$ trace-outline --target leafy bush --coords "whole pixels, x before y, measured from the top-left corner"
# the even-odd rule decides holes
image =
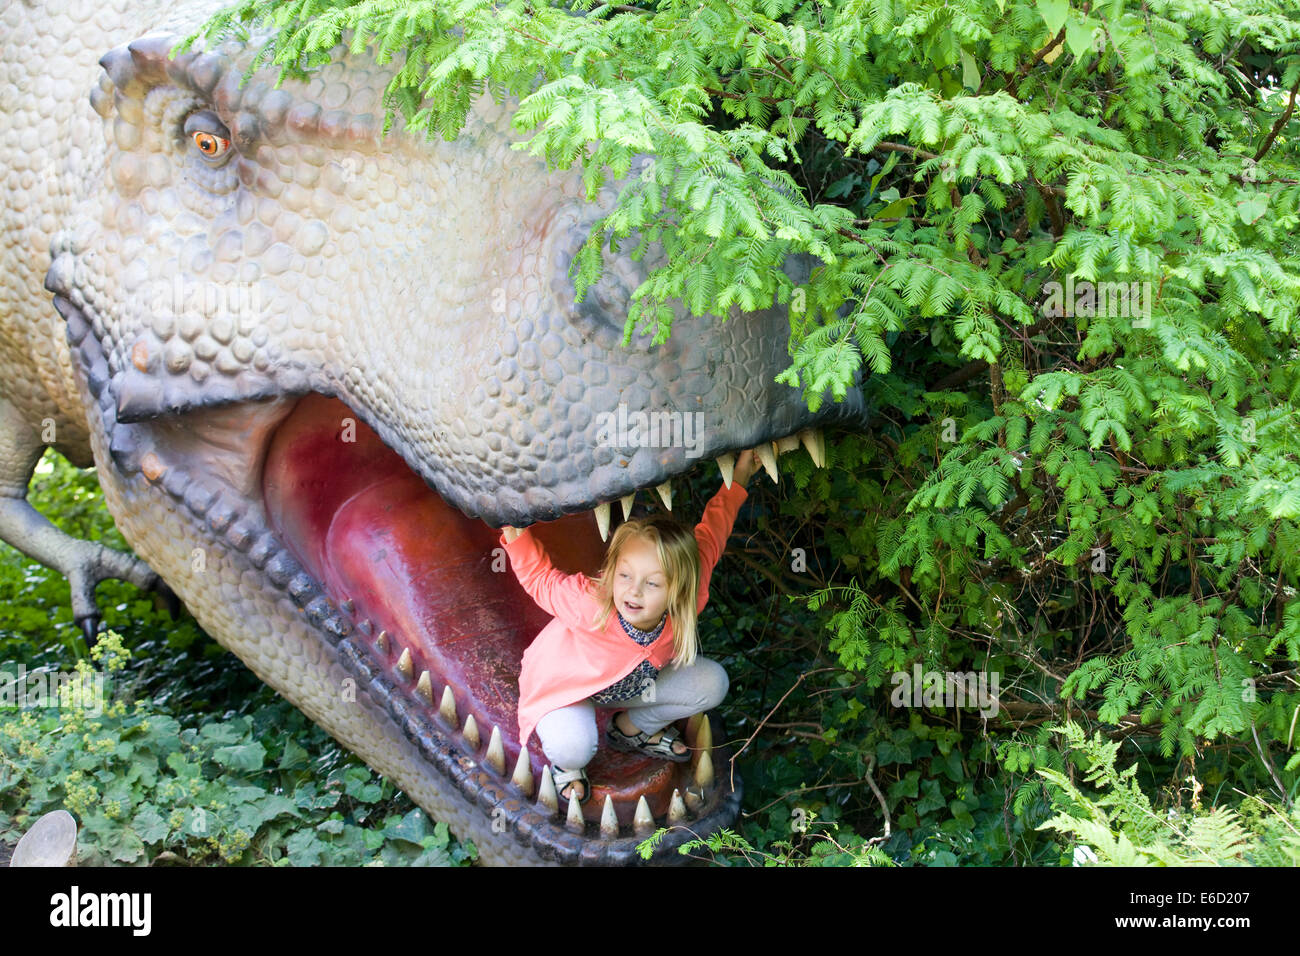
[[[116,580],[103,581],[96,592],[107,627],[90,654],[72,620],[67,581],[0,542],[0,671],[76,672],[87,682],[102,680],[107,698],[99,715],[72,707],[37,709],[0,708],[0,843],[14,843],[41,814],[64,807],[79,820],[79,860],[93,864],[392,865],[450,865],[471,863],[477,856],[472,844],[461,845],[387,781],[377,776],[203,633],[191,616],[174,623],[132,585]],[[65,532],[127,550],[104,505],[93,470],[75,469],[54,452],[46,452],[29,493],[32,503]]]
[[[1300,866],[1300,809],[1293,805],[1288,815],[1256,795],[1247,795],[1240,809],[1224,806],[1203,808],[1199,800],[1201,785],[1193,777],[1191,808],[1158,814],[1134,779],[1135,765],[1117,772],[1118,745],[1104,741],[1097,733],[1088,738],[1079,726],[1071,722],[1050,729],[1063,735],[1072,749],[1080,750],[1086,762],[1085,780],[1098,786],[1096,795],[1084,794],[1063,773],[1043,768],[1037,772],[1054,785],[1053,802],[1059,812],[1041,826],[1075,837],[1078,842],[1070,849],[1074,862],[1097,862],[1114,865],[1201,865],[1246,864],[1280,866]]]
[[[79,819],[78,860],[89,864],[226,863],[282,865],[448,865],[474,859],[475,853],[452,842],[445,824],[430,822],[418,807],[395,813],[393,786],[355,763],[321,774],[300,740],[320,749],[325,736],[285,701],[264,705],[250,715],[186,726],[145,699],[131,706],[119,695],[104,707],[87,706],[97,674],[83,658],[75,669],[87,696],[79,696],[75,686],[65,687],[61,707],[0,711],[0,831],[20,834],[40,815],[62,807]],[[120,674],[131,657],[116,633],[108,630],[90,654],[105,667],[98,679]]]

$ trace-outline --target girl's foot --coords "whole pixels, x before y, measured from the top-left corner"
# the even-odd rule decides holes
[[[631,722],[627,711],[619,711],[614,715],[607,735],[611,743],[618,749],[631,752],[638,752],[679,762],[689,759],[690,750],[680,738],[675,728],[668,727],[652,735],[645,735]]]
[[[559,795],[567,800],[577,799],[579,803],[586,803],[588,788],[588,779],[584,769],[568,771],[562,769],[557,766],[552,768],[552,776]]]

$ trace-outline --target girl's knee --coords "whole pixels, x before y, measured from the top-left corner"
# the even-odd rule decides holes
[[[698,661],[701,682],[700,697],[701,710],[706,710],[717,706],[725,698],[729,688],[729,678],[723,666],[714,660],[705,658]]]
[[[581,708],[569,707],[548,713],[537,724],[537,732],[542,744],[542,749],[551,764],[567,770],[583,768],[593,758],[598,748],[599,742],[593,712],[584,712]]]

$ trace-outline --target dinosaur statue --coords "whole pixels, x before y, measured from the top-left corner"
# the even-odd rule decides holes
[[[608,254],[602,281],[577,305],[568,267],[595,219],[614,202],[615,186],[587,203],[578,173],[549,171],[543,162],[511,147],[510,105],[479,99],[461,136],[450,144],[396,129],[382,137],[382,92],[395,67],[340,51],[331,64],[277,89],[273,68],[239,82],[262,37],[168,57],[174,46],[218,8],[211,0],[0,0],[0,538],[69,578],[75,619],[91,637],[99,624],[93,588],[109,576],[182,600],[203,628],[312,719],[497,865],[639,863],[633,847],[653,825],[684,821],[699,835],[733,822],[742,794],[706,719],[686,728],[700,755],[688,765],[602,751],[589,767],[594,793],[583,818],[562,819],[537,739],[521,750],[515,718],[519,656],[547,620],[511,574],[496,528],[534,525],[559,569],[595,571],[615,500],[627,515],[637,492],[654,488],[671,508],[671,480],[714,458],[727,478],[736,451],[758,445],[774,480],[777,454],[802,443],[824,465],[823,425],[866,426],[861,389],[810,414],[796,391],[772,381],[787,364],[785,309],[696,320],[678,305],[671,339],[653,347],[648,333],[620,345],[629,298],[651,263]],[[99,475],[107,507],[135,555],[63,535],[25,500],[33,467],[48,446]],[[655,858],[670,863],[686,831],[672,830]],[[788,274],[806,278],[809,263],[791,256]],[[652,425],[688,426],[669,441]]]

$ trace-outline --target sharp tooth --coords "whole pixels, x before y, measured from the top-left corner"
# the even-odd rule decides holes
[[[558,795],[554,784],[550,766],[546,764],[542,772],[537,803],[551,814],[558,812]]]
[[[600,504],[594,509],[596,518],[602,541],[607,541],[609,536],[610,516],[610,504],[605,502]]]
[[[373,625],[369,619],[364,618],[357,622],[358,629],[368,636],[373,632]]]
[[[473,750],[477,751],[480,744],[480,736],[474,716],[471,714],[466,718],[462,733],[463,737]]]
[[[686,731],[686,737],[691,746],[695,745],[695,741],[697,737],[700,724],[704,716],[703,712],[699,712],[690,716],[687,720]]]
[[[389,640],[386,630],[381,630],[375,641],[375,645],[382,653],[387,654],[389,650]]]
[[[667,817],[668,823],[673,825],[685,822],[686,818],[686,808],[679,790],[674,789],[670,803]]]
[[[694,777],[696,785],[702,790],[712,787],[714,780],[713,764],[710,752],[706,750],[701,750],[699,756]]]
[[[819,467],[827,467],[827,456],[825,438],[824,432],[819,428],[814,430],[815,437],[818,450]]]
[[[815,467],[824,467],[824,463],[820,456],[817,441],[817,437],[813,429],[803,429],[797,434],[800,440],[807,451]]]
[[[688,787],[685,793],[685,802],[687,807],[694,813],[698,813],[705,802],[703,794],[694,788]]]
[[[791,434],[775,441],[777,455],[784,454],[798,448],[800,444],[800,440],[797,434]]]
[[[607,793],[603,806],[600,824],[600,831],[603,838],[617,838],[619,834],[619,823],[610,797]]]
[[[694,744],[696,751],[696,759],[698,760],[700,753],[710,753],[712,748],[711,724],[707,715],[704,715],[697,732]]]
[[[402,653],[396,665],[399,672],[405,677],[409,679],[414,675],[412,657],[409,648],[404,648]]]
[[[416,688],[418,694],[429,704],[433,704],[433,691],[429,673],[427,670],[422,672]]]
[[[635,496],[635,492],[626,495],[621,498],[621,503],[624,520],[629,520],[634,502]]]
[[[765,443],[758,446],[756,450],[759,458],[764,468],[774,483],[779,481],[775,454],[771,443]]]
[[[671,478],[656,487],[658,493],[668,511],[671,511],[672,505],[672,495]]]
[[[440,704],[440,714],[447,723],[454,728],[458,723],[458,718],[454,694],[450,684],[444,686],[444,690]]]
[[[585,829],[585,821],[582,812],[580,801],[574,796],[569,799],[566,822],[566,828],[576,833],[582,833]],[[576,786],[570,790],[570,794],[576,794]]]
[[[355,611],[355,602],[349,597],[342,602],[342,608],[349,614],[353,614]]]
[[[645,835],[655,830],[655,821],[644,795],[639,798],[636,806],[633,824],[634,832],[638,835]]]
[[[725,486],[729,489],[733,481],[734,467],[736,459],[734,455],[730,453],[725,453],[716,457],[716,462],[720,469]]]
[[[531,768],[531,762],[529,758],[527,748],[521,749],[512,778],[512,782],[521,792],[526,797],[531,797],[533,789],[533,778]]]
[[[487,749],[485,759],[489,766],[499,774],[504,774],[505,766],[505,755],[499,727],[494,725]]]

